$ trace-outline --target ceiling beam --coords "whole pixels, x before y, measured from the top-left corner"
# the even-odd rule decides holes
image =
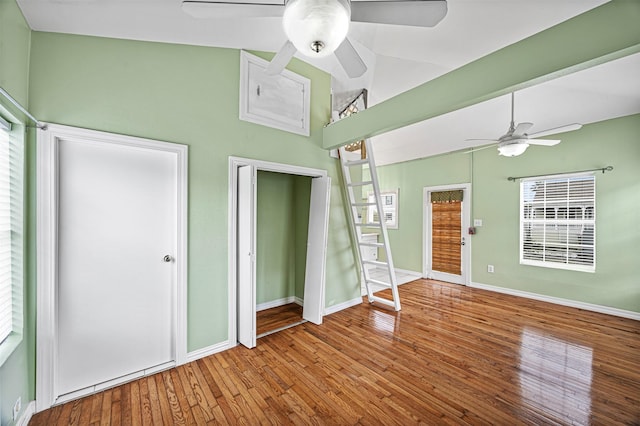
[[[374,136],[516,91],[578,71],[635,53],[640,52],[640,2],[636,0],[613,0],[603,5],[497,51],[349,117],[328,125],[323,131],[323,148],[331,149],[365,138]]]

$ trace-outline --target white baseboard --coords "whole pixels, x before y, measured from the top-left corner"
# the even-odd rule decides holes
[[[363,301],[361,296],[360,296],[345,302],[325,308],[324,313],[324,315],[329,315],[351,307],[354,306],[361,304]]]
[[[513,289],[473,282],[468,286],[475,288],[507,294],[527,298],[556,304],[611,315],[636,320],[640,320],[640,313],[621,309],[572,300],[555,297]]]
[[[24,412],[23,413],[18,419],[16,422],[16,426],[27,426],[33,415],[35,414],[36,410],[36,405],[35,401],[30,401],[25,408]]]
[[[258,304],[257,303],[256,310],[257,312],[281,306],[292,303],[295,303],[302,306],[303,304],[303,299],[299,298],[295,296],[291,296],[284,298]]]
[[[235,344],[230,344],[228,340],[209,346],[187,353],[186,362],[191,362],[205,357],[231,348],[235,346]]]

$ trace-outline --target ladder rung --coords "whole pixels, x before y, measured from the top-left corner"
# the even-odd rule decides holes
[[[387,262],[370,260],[363,260],[362,263],[365,264],[369,264],[379,266],[386,267],[388,268],[389,266]]]
[[[358,223],[354,224],[357,226],[364,227],[381,227],[381,223],[368,223],[364,222],[366,223]]]
[[[373,181],[363,181],[361,182],[352,182],[348,184],[348,185],[352,187],[355,186],[364,186],[373,184]]]
[[[384,247],[385,245],[384,243],[360,242],[359,243],[360,246],[375,247]]]
[[[370,284],[373,284],[386,287],[389,288],[391,288],[391,284],[386,282],[373,279],[369,279],[365,281]]]
[[[395,308],[395,303],[392,301],[387,299],[381,298],[373,295],[369,297],[369,298],[371,302],[376,302]]]
[[[352,206],[357,207],[371,206],[375,206],[377,204],[374,202],[358,202],[354,203],[351,203]]]
[[[370,163],[368,159],[360,159],[362,160],[345,161],[344,163],[348,166],[354,166],[359,165],[366,164]]]

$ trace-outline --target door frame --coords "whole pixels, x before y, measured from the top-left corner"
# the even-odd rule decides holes
[[[45,129],[38,129],[37,134],[36,181],[37,189],[36,193],[37,211],[36,254],[37,289],[36,294],[37,317],[36,322],[36,412],[42,411],[59,402],[57,391],[57,332],[58,242],[58,150],[60,140],[78,140],[121,145],[146,150],[164,151],[174,154],[177,167],[177,213],[176,217],[177,233],[175,258],[181,260],[176,263],[173,280],[174,292],[172,339],[174,344],[173,351],[174,365],[186,363],[187,345],[187,264],[188,147],[184,145],[48,123]],[[130,380],[129,376],[108,383],[112,385]],[[155,373],[155,369],[150,369],[145,375]]]
[[[246,158],[230,156],[229,161],[228,212],[228,336],[227,348],[231,348],[238,344],[237,304],[238,300],[237,295],[238,280],[237,273],[237,225],[238,183],[238,168],[244,166],[250,166],[254,168],[257,177],[257,171],[264,171],[281,173],[293,175],[307,176],[313,178],[327,178],[329,173],[325,170],[272,162]],[[324,301],[325,291],[326,239],[325,240],[325,255],[322,260],[320,283],[321,300]],[[324,313],[324,305],[319,312],[321,322]],[[328,226],[325,230],[325,238],[328,233]],[[327,197],[327,209],[329,204],[329,197]]]
[[[432,240],[432,219],[430,197],[431,192],[447,191],[454,190],[463,190],[463,195],[461,225],[462,233],[465,243],[462,247],[461,266],[462,285],[470,285],[471,279],[471,273],[470,269],[471,259],[471,240],[466,228],[471,220],[471,183],[432,186],[423,188],[423,230],[422,234],[423,244],[423,278],[432,279],[433,275],[431,264]]]

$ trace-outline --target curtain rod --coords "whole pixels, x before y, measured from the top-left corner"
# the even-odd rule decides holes
[[[11,103],[35,123],[36,127],[45,130],[47,126],[41,122],[30,113],[16,100],[6,91],[0,87],[0,93]]]
[[[561,172],[553,174],[524,176],[512,177],[510,177],[506,178],[510,181],[514,181],[518,179],[537,177],[541,177],[554,176],[559,174],[563,174],[582,173],[596,171],[602,171],[603,175],[606,171],[612,171],[614,167],[610,166],[605,166],[607,167],[584,170],[567,172]]]

